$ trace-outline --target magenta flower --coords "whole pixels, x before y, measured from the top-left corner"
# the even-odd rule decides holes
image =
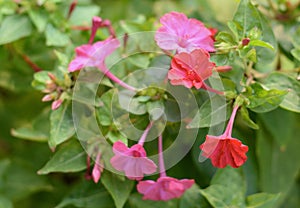
[[[103,164],[100,163],[101,153],[98,153],[96,157],[96,158],[93,170],[92,171],[92,177],[94,182],[97,183],[98,183],[99,179],[100,181],[101,174],[103,171]]]
[[[160,172],[160,176],[157,181],[149,180],[143,181],[139,181],[137,188],[138,192],[144,195],[142,199],[147,199],[151,200],[160,201],[160,200],[165,201],[172,199],[181,197],[184,192],[188,189],[194,184],[194,180],[192,179],[185,179],[179,180],[175,178],[169,177],[166,174],[163,157],[162,137],[160,134],[158,142],[159,162]]]
[[[148,180],[144,181],[140,181],[137,186],[137,188],[138,192],[144,195],[143,198],[144,200],[148,199],[150,200],[161,201],[159,200],[166,201],[172,199],[181,197],[185,190],[190,188],[194,183],[194,180],[186,179],[179,180],[171,177],[165,176],[166,177],[161,177],[156,181]]]
[[[112,38],[109,38],[103,41],[99,41],[91,45],[92,44],[87,44],[80,46],[75,49],[76,53],[76,55],[75,59],[70,62],[68,69],[71,72],[77,71],[85,67],[98,67],[99,69],[106,70],[105,62],[105,58],[111,54],[113,52],[120,46],[120,42],[116,39]]]
[[[177,53],[182,52],[190,52],[196,49],[203,49],[207,51],[211,52],[215,51],[214,46],[214,41],[212,37],[212,32],[207,28],[204,25],[201,21],[192,18],[188,19],[185,14],[176,12],[171,12],[166,14],[160,18],[160,22],[162,25],[157,31],[155,35],[155,39],[159,47],[164,50],[176,50]]]
[[[212,70],[215,66],[215,64],[209,60],[210,56],[209,53],[202,49],[198,49],[189,53],[181,52],[183,53],[176,54],[173,58],[171,62],[171,68],[168,73],[168,77],[170,80],[171,84],[176,85],[183,85],[188,88],[196,87],[196,89],[208,87],[204,84],[204,80],[208,79],[212,74]]]
[[[155,172],[157,167],[153,161],[147,158],[146,152],[142,145],[138,144],[132,146],[132,147],[128,148],[125,144],[120,141],[118,141],[114,143],[113,147],[113,151],[115,155],[115,156],[112,157],[110,161],[112,165],[116,170],[125,172],[125,174],[129,179],[134,180],[141,180],[144,176],[144,174],[150,174]]]
[[[228,164],[232,167],[237,168],[244,164],[247,159],[246,154],[248,150],[248,146],[242,144],[241,141],[231,136],[232,132],[233,125],[236,113],[239,106],[235,106],[232,113],[231,117],[225,131],[222,135],[218,136],[214,136],[208,135],[206,137],[206,141],[199,146],[202,151],[202,155],[207,158],[210,158],[212,163],[215,167],[222,168],[226,167]]]

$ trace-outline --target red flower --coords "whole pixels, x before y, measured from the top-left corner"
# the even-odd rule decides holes
[[[232,114],[224,134],[219,136],[215,136],[207,135],[204,143],[199,146],[202,151],[202,155],[207,158],[210,158],[213,165],[219,168],[223,168],[229,165],[234,168],[237,168],[244,164],[247,159],[246,154],[248,150],[248,146],[242,144],[240,140],[231,137],[232,130],[235,117],[237,110],[239,106],[235,106],[233,110]]]
[[[185,179],[179,180],[175,178],[165,176],[163,177],[159,177],[157,181],[148,180],[144,181],[140,181],[137,186],[137,188],[138,192],[144,195],[143,198],[144,199],[154,200],[157,201],[161,200],[166,201],[172,199],[181,197],[182,194],[194,184],[194,180],[192,179]]]
[[[198,89],[202,87],[205,87],[205,83],[203,81],[210,77],[212,74],[212,69],[214,68],[215,64],[209,60],[210,56],[209,53],[202,49],[198,49],[188,53],[183,52],[174,56],[171,63],[171,68],[168,73],[168,77],[170,80],[171,84],[176,85],[183,85],[188,88],[194,87]]]

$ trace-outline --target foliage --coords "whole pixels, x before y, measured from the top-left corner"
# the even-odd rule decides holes
[[[300,40],[299,1],[285,0],[268,1],[232,0],[220,4],[219,0],[137,1],[48,0],[24,0],[0,1],[0,115],[1,119],[0,144],[0,207],[58,207],[96,207],[164,207],[169,208],[220,207],[247,207],[252,208],[299,207],[299,170],[300,166],[298,133],[300,118]],[[206,81],[213,89],[224,92],[224,96],[209,92],[208,88],[192,89],[168,85],[166,77],[174,54],[170,58],[168,53],[164,54],[154,42],[154,33],[159,27],[159,18],[170,11],[177,11],[202,21],[209,28],[217,28],[214,44],[216,51],[210,54],[210,60],[219,68],[231,66],[232,70],[214,71]],[[178,178],[193,178],[196,183],[179,198],[166,201],[144,200],[134,187],[138,183],[117,174],[110,163],[113,143],[119,140],[131,147],[141,136],[149,121],[155,122],[147,137],[155,139],[158,132],[163,132],[164,146],[170,148],[174,142],[176,151],[188,149],[180,159],[180,154],[165,154],[165,162],[173,165],[167,167],[167,175]],[[113,28],[121,43],[121,49],[106,58],[105,62],[111,73],[120,78],[126,83],[137,88],[142,87],[136,94],[124,88],[98,70],[90,69],[72,72],[68,72],[68,65],[75,58],[74,48],[89,42],[93,16],[98,16],[112,23],[98,29],[95,35],[97,41],[106,40],[111,34]],[[228,167],[216,169],[209,160],[205,161],[198,146],[205,141],[205,135],[221,135],[235,104],[239,106],[232,134],[249,147],[248,161],[239,168]],[[99,150],[103,155],[101,165],[105,167],[98,185],[90,180],[92,175],[91,167],[97,165],[94,160]],[[156,162],[157,144],[156,140],[145,143],[148,156]],[[150,180],[157,178],[157,174],[145,177]],[[42,101],[52,101],[52,106]]]

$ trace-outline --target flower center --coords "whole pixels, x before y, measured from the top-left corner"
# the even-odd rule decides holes
[[[139,151],[133,150],[132,152],[132,156],[135,157],[141,157],[141,155]]]

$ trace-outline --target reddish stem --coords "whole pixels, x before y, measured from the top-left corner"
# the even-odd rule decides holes
[[[77,5],[78,1],[77,0],[73,0],[73,1],[70,6],[69,9],[67,17],[67,19],[69,19],[74,10]]]
[[[212,88],[203,82],[203,87],[202,88],[208,91],[213,92],[220,95],[224,95],[224,92],[219,91]]]
[[[21,55],[23,59],[34,71],[34,72],[38,72],[43,70],[37,65],[33,62],[31,60],[29,57],[23,54],[21,54]]]
[[[139,144],[142,146],[143,146],[145,141],[146,141],[146,138],[153,124],[153,122],[150,122],[144,131],[138,143]]]

